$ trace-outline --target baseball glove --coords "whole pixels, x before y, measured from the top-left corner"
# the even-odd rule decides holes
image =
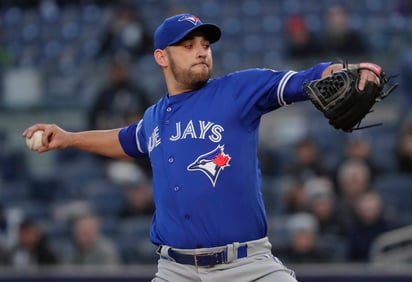
[[[368,126],[360,127],[361,121],[371,110],[375,103],[381,100],[391,93],[398,85],[393,83],[387,90],[388,81],[381,67],[372,63],[361,63],[354,68],[349,68],[345,64],[343,69],[324,78],[304,83],[304,90],[312,102],[325,116],[333,127],[348,132],[355,130],[378,125],[378,124]],[[358,88],[360,77],[360,70],[365,69],[372,71],[379,79],[379,84],[367,81],[364,90],[360,91]]]

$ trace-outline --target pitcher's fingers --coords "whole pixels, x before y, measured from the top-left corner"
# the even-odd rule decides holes
[[[49,139],[50,131],[45,130],[42,136],[42,142],[43,146],[41,147],[48,147],[49,145]]]
[[[366,79],[363,79],[361,75],[361,77],[359,81],[358,87],[360,91],[363,91],[365,87],[366,81]]]
[[[22,136],[28,138],[30,138],[33,134],[35,131],[40,130],[45,130],[45,129],[47,125],[45,124],[34,124],[23,131]]]
[[[43,145],[44,146],[42,146],[36,151],[39,153],[41,153],[46,152],[50,150],[48,147]]]
[[[46,147],[48,148],[50,145],[51,139],[52,141],[54,134],[55,136],[58,130],[58,128],[56,125],[52,124],[53,125],[49,125],[44,128],[44,133],[42,137],[42,144]]]
[[[380,83],[380,78],[372,71],[365,69],[361,71],[360,76],[360,80],[358,86],[359,90],[363,91],[367,81],[369,81],[379,85]]]

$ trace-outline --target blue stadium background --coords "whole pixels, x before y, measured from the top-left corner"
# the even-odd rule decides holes
[[[0,110],[0,202],[6,208],[16,208],[36,219],[41,223],[58,252],[64,255],[69,247],[70,237],[70,225],[56,217],[56,207],[80,200],[89,201],[103,219],[103,233],[117,242],[125,261],[124,267],[114,267],[102,275],[100,270],[76,271],[78,278],[70,270],[57,268],[28,271],[24,274],[5,268],[0,273],[0,282],[13,278],[24,281],[101,281],[147,281],[155,270],[156,256],[148,238],[149,218],[141,218],[125,221],[118,218],[116,214],[123,202],[122,190],[108,180],[103,163],[89,155],[71,151],[55,152],[39,155],[28,151],[20,135],[23,130],[34,122],[52,122],[71,130],[87,129],[87,115],[96,92],[104,79],[108,61],[95,59],[108,17],[122,1],[68,1],[53,10],[53,1],[7,1],[0,2],[0,71],[2,83]],[[138,11],[151,34],[161,20],[173,11],[186,10],[222,27],[223,33],[222,40],[214,45],[215,76],[247,67],[267,67],[277,69],[302,69],[318,61],[337,60],[324,56],[295,60],[285,56],[286,38],[283,25],[287,17],[294,14],[304,15],[312,32],[320,34],[324,31],[323,19],[327,8],[335,4],[343,4],[350,11],[350,25],[362,33],[371,48],[362,59],[375,62],[385,67],[387,73],[396,74],[401,84],[396,93],[378,105],[369,121],[383,121],[383,126],[366,130],[372,139],[373,160],[386,169],[386,173],[376,180],[376,187],[388,188],[407,187],[401,192],[394,192],[388,201],[399,207],[404,219],[412,225],[412,207],[409,203],[412,198],[412,176],[398,173],[394,151],[400,129],[409,114],[412,101],[410,86],[412,55],[412,22],[411,11],[399,10],[400,1],[370,0],[349,0],[345,1],[323,0],[228,0],[224,1],[156,0],[123,1]],[[262,145],[274,152],[281,162],[272,175],[266,175],[264,180],[269,216],[280,221],[284,220],[278,193],[272,189],[274,184],[283,187],[284,179],[276,171],[282,171],[282,163],[290,161],[293,149],[290,142],[301,137],[302,131],[314,138],[328,162],[335,163],[341,156],[346,135],[331,128],[324,118],[308,103],[294,105],[270,114],[262,120]],[[303,281],[411,281],[412,273],[403,265],[379,267],[369,265],[359,266],[347,262],[335,267],[312,265],[294,266]],[[142,87],[147,90],[154,102],[165,93],[163,78],[150,53],[133,62],[133,78]],[[14,77],[23,77],[28,84],[39,86],[37,90],[21,88],[10,97],[6,86],[12,84]],[[282,230],[275,228],[270,235],[276,240],[282,235]],[[359,59],[354,56],[343,59],[354,60]],[[41,13],[39,6],[41,2],[43,9]]]

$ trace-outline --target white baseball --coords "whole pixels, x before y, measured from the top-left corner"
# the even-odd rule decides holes
[[[44,132],[43,130],[39,130],[34,132],[31,138],[26,138],[26,144],[28,148],[34,151],[38,150],[43,144],[42,143],[42,137]]]

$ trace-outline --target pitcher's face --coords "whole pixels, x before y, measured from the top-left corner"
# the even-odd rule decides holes
[[[166,51],[169,63],[170,72],[177,84],[180,84],[188,89],[195,89],[200,87],[210,79],[212,73],[213,65],[212,53],[211,51],[210,42],[202,36],[193,36],[182,41],[175,45],[167,47]]]

